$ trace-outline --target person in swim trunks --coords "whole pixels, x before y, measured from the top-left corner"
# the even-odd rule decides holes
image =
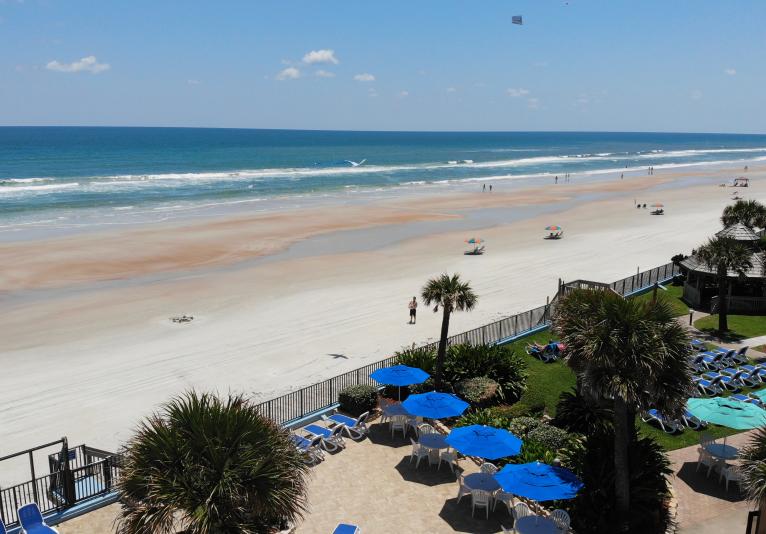
[[[412,301],[410,301],[408,305],[409,309],[409,313],[410,319],[409,324],[415,324],[416,322],[416,318],[417,302],[416,297],[412,297]]]

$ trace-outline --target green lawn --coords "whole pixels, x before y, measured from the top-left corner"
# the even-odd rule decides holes
[[[727,334],[727,339],[743,339],[766,335],[766,316],[748,315],[728,315],[728,322],[729,330]],[[694,326],[701,331],[711,333],[716,332],[718,327],[718,315],[711,315],[694,321]]]
[[[679,285],[669,285],[664,286],[667,290],[658,289],[657,293],[658,297],[657,298],[669,302],[675,317],[689,315],[689,308],[681,299],[683,292],[683,286]],[[644,301],[650,301],[653,297],[653,291],[648,292],[631,298],[633,298]]]

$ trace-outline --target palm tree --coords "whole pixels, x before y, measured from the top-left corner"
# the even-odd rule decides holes
[[[654,406],[662,412],[671,416],[679,412],[693,390],[690,371],[687,361],[688,339],[684,327],[673,318],[672,310],[665,301],[642,301],[635,299],[624,299],[612,290],[575,290],[563,297],[558,306],[554,319],[554,328],[567,348],[568,364],[576,374],[580,391],[600,403],[611,402],[613,411],[615,480],[614,487],[617,514],[621,519],[620,531],[627,531],[630,506],[630,473],[629,446],[635,432],[633,424],[636,411]]]
[[[301,517],[306,508],[308,466],[289,438],[289,434],[259,412],[254,405],[241,396],[231,396],[224,400],[214,395],[190,392],[169,401],[160,411],[142,422],[127,446],[119,488],[123,505],[117,528],[118,534],[237,534],[269,532]]]
[[[479,299],[467,282],[462,282],[458,274],[451,275],[443,274],[437,278],[430,279],[422,289],[422,297],[426,305],[435,304],[434,312],[438,312],[440,305],[443,313],[440,340],[437,355],[434,381],[437,391],[443,387],[442,380],[447,344],[450,316],[453,311],[471,311]]]
[[[697,250],[697,257],[707,265],[710,270],[715,269],[717,274],[719,298],[718,312],[719,318],[719,334],[728,330],[728,323],[727,319],[729,282],[728,273],[732,270],[742,277],[752,266],[751,256],[753,252],[746,245],[729,237],[717,237],[711,239],[704,245]]]
[[[721,217],[721,220],[724,226],[729,226],[737,223],[741,223],[751,229],[756,228],[762,228],[766,227],[766,206],[755,200],[739,200],[732,205],[726,206]]]
[[[739,455],[740,459],[740,468],[742,476],[742,488],[750,501],[759,506],[760,518],[756,534],[766,534],[766,428],[760,428],[755,432],[747,446],[742,449]]]

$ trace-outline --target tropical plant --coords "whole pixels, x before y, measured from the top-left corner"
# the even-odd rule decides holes
[[[480,377],[470,378],[460,382],[457,384],[456,391],[460,396],[474,407],[489,406],[497,396],[499,386],[497,382],[485,376]]]
[[[664,300],[650,301],[623,298],[610,290],[582,290],[573,290],[560,300],[554,319],[554,328],[567,348],[567,362],[577,376],[579,390],[599,402],[610,401],[612,405],[614,429],[613,435],[614,465],[612,472],[618,523],[617,531],[626,532],[629,527],[627,520],[631,507],[631,462],[629,446],[634,428],[635,411],[655,406],[669,417],[678,414],[693,391],[690,369],[687,362],[688,346],[687,333],[681,324],[674,320],[671,308]]]
[[[538,462],[549,464],[554,463],[557,458],[556,450],[552,450],[541,443],[530,439],[528,439],[523,441],[520,453],[517,455],[508,459],[509,463],[520,464]]]
[[[526,416],[522,416],[520,417],[516,417],[511,420],[508,426],[508,430],[515,435],[521,438],[525,438],[531,430],[532,431],[544,423],[538,418]]]
[[[433,349],[426,347],[419,347],[415,348],[402,350],[395,353],[397,360],[397,364],[405,365],[421,369],[431,375],[433,375],[435,366],[436,354]]]
[[[504,416],[502,412],[496,408],[486,408],[466,413],[457,420],[454,426],[458,427],[474,425],[479,425],[492,426],[498,428],[508,428],[510,421],[509,417]]]
[[[630,508],[626,513],[620,510],[614,490],[615,473],[614,448],[615,440],[612,432],[592,434],[585,439],[584,447],[572,447],[561,452],[562,462],[579,476],[584,485],[575,498],[558,504],[571,513],[573,530],[593,534],[614,534],[616,525],[626,525],[630,533],[653,534],[665,534],[672,521],[669,505],[670,491],[667,477],[673,472],[664,449],[651,438],[637,438],[635,425],[631,425],[633,437],[629,444]]]
[[[451,275],[444,274],[436,278],[429,280],[423,288],[421,296],[427,306],[434,304],[434,312],[438,312],[440,306],[442,310],[442,321],[440,338],[437,355],[434,378],[437,391],[443,387],[443,378],[444,362],[446,354],[450,317],[453,311],[471,311],[479,300],[468,283],[461,281],[458,274]]]
[[[746,245],[728,237],[714,237],[697,250],[697,257],[707,265],[710,270],[715,269],[718,282],[718,302],[719,332],[722,333],[728,330],[728,298],[729,284],[728,273],[732,271],[743,277],[752,266],[752,251]]]
[[[377,404],[378,394],[377,388],[371,385],[363,384],[348,385],[340,391],[338,395],[338,400],[341,410],[351,415],[358,416],[375,408]]]
[[[527,433],[527,439],[540,444],[552,451],[557,452],[566,444],[569,436],[568,432],[560,428],[547,424],[541,424]]]
[[[127,444],[121,476],[118,483],[122,506],[117,528],[118,534],[244,534],[273,532],[300,518],[306,509],[307,477],[310,469],[291,441],[288,432],[261,414],[253,404],[241,396],[233,395],[223,399],[211,394],[190,392],[169,401],[161,410],[143,421]]]
[[[671,257],[671,261],[674,265],[679,266],[682,261],[688,258],[689,257],[682,253],[680,253]]]
[[[742,481],[741,486],[748,499],[759,507],[760,515],[759,527],[755,534],[766,534],[766,487],[766,426],[755,431],[747,445],[739,453]]]
[[[469,379],[484,376],[494,380],[498,385],[497,393],[498,399],[510,403],[516,402],[525,391],[528,374],[526,362],[509,348],[500,346],[467,345],[454,345],[449,347],[444,366],[444,381],[450,383],[454,386],[463,381]]]
[[[593,399],[588,399],[575,389],[569,392],[561,392],[553,424],[568,431],[588,435],[612,429],[613,411],[609,406],[600,404]]]
[[[755,200],[739,200],[734,204],[725,207],[721,217],[721,221],[724,226],[730,226],[737,223],[742,224],[751,229],[766,227],[766,206]]]

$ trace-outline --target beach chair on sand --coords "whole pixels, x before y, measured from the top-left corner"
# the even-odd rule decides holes
[[[361,531],[358,526],[349,524],[339,524],[332,533],[335,534],[361,534]]]
[[[343,439],[342,434],[345,425],[341,424],[336,425],[333,429],[329,429],[316,424],[312,424],[305,427],[303,430],[308,433],[311,439],[317,436],[321,436],[322,440],[321,441],[322,446],[326,451],[331,452],[335,451],[346,446]]]
[[[662,414],[655,409],[651,409],[641,415],[641,419],[645,422],[650,422],[654,423],[662,429],[665,433],[672,434],[683,431],[682,425],[675,421],[664,417]]]
[[[361,439],[368,431],[366,421],[369,416],[369,412],[365,412],[355,419],[341,414],[334,414],[330,416],[323,416],[323,419],[328,426],[332,427],[339,424],[345,425],[345,431],[350,438],[355,439]]]
[[[37,503],[30,503],[19,508],[17,513],[21,526],[26,534],[58,534],[57,530],[47,525],[44,521]]]
[[[485,248],[482,244],[482,246],[477,246],[472,249],[473,250],[465,251],[464,254],[467,255],[482,255],[484,252]]]
[[[290,438],[300,452],[304,453],[308,464],[313,465],[323,461],[324,455],[321,449],[322,436],[315,436],[311,439],[306,438],[295,434],[291,434]]]

